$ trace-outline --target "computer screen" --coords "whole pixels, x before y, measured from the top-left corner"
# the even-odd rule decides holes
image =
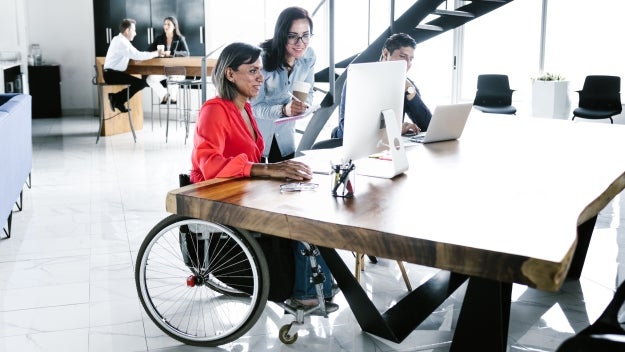
[[[401,131],[401,126],[406,76],[406,63],[402,61],[386,61],[382,62],[351,64],[348,68],[345,92],[345,102],[343,148],[344,157],[348,159],[357,160],[388,148],[388,144],[382,112],[391,108],[395,115],[397,128]]]

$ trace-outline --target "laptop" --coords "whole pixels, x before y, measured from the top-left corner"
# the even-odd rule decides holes
[[[404,142],[411,143],[431,143],[458,139],[462,133],[473,105],[472,103],[465,103],[461,104],[440,105],[436,107],[427,130],[414,136],[408,137],[404,137]]]

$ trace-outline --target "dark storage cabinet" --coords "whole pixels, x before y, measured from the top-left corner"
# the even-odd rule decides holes
[[[15,63],[4,66],[0,64],[0,93],[23,93],[22,82],[22,78],[21,67],[19,63]]]
[[[205,52],[204,31],[204,0],[93,0],[94,8],[94,15],[96,56],[105,56],[111,39],[119,33],[119,24],[123,18],[132,18],[136,20],[137,34],[133,41],[133,46],[142,51],[147,50],[151,41],[163,32],[163,19],[167,16],[175,16],[178,20],[181,33],[185,36],[191,56],[203,56]]]
[[[45,117],[61,117],[61,86],[60,65],[38,65],[38,66],[28,66],[28,75],[30,94],[32,97],[32,118]]]

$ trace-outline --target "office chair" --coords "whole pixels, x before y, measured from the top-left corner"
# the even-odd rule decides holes
[[[578,108],[574,109],[572,120],[578,117],[589,119],[603,119],[608,118],[612,124],[613,122],[612,116],[620,114],[622,110],[620,95],[620,77],[616,76],[594,75],[590,75],[586,77],[582,90],[577,91],[579,94],[579,101]]]
[[[625,331],[618,320],[618,313],[625,300],[625,281],[617,289],[613,298],[601,315],[595,322],[574,336],[566,340],[557,350],[557,352],[580,352],[584,351],[603,352],[612,352],[625,351]]]
[[[516,114],[516,108],[511,105],[512,99],[512,93],[515,91],[510,89],[508,77],[507,75],[495,74],[484,74],[478,76],[477,85],[477,90],[474,102],[474,108],[485,113],[506,114]]]

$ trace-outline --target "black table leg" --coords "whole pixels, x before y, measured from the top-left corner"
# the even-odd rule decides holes
[[[457,325],[455,331],[450,351],[483,351],[506,352],[510,312],[512,283],[504,283],[476,277],[470,277]]]
[[[579,226],[577,232],[578,237],[578,241],[568,274],[567,273],[567,278],[576,280],[580,278],[584,263],[587,252],[595,225],[596,224],[597,216],[595,216],[588,220]]]

